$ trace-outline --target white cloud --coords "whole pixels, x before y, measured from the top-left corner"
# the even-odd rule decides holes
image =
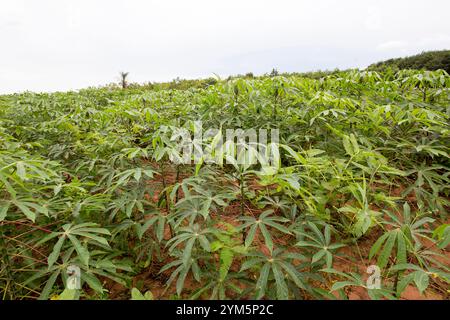
[[[365,27],[369,30],[378,30],[382,28],[382,12],[381,8],[373,6],[369,6],[367,12],[367,16],[365,20]]]
[[[450,49],[450,36],[445,34],[438,34],[427,37],[419,38],[413,43],[408,42],[400,40],[396,40],[384,42],[380,44],[376,47],[377,50],[382,52],[397,53],[407,54],[418,53],[422,51],[433,49],[435,50]]]
[[[438,49],[449,49],[450,47],[450,35],[446,34],[437,34],[429,37],[427,37],[420,39],[417,43],[417,45],[425,50],[428,48],[432,47]]]
[[[387,41],[389,42],[385,42],[378,45],[376,49],[380,51],[387,51],[394,50],[405,49],[408,45],[409,44],[405,41]]]
[[[164,81],[178,77],[206,77],[216,73],[222,76],[252,71],[256,73],[268,72],[274,66],[283,71],[301,71],[340,67],[361,67],[384,58],[434,49],[450,48],[447,30],[450,30],[450,21],[447,16],[450,6],[449,0],[432,0],[426,7],[420,0],[365,0],[314,0],[232,0],[222,1],[200,0],[45,0],[2,0],[0,6],[0,36],[2,43],[0,54],[0,93],[28,90],[45,91],[76,89],[115,81],[120,70],[129,71],[131,81]]]

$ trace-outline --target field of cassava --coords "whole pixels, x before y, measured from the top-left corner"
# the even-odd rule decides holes
[[[356,299],[449,299],[449,254],[450,232],[448,212],[450,206],[450,76],[444,71],[406,71],[388,72],[354,71],[336,73],[317,79],[291,75],[223,80],[211,85],[181,90],[138,87],[88,89],[75,92],[44,94],[28,93],[0,96],[0,299]],[[190,164],[175,162],[180,152],[176,132],[181,127],[192,133],[196,121],[201,121],[204,129],[279,129],[279,143],[272,143],[268,149],[279,155],[279,162],[250,164],[228,161],[210,164],[205,160]],[[201,141],[202,149],[215,148],[217,135]]]

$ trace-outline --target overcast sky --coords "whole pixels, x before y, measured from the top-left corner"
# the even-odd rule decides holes
[[[0,0],[0,93],[18,92],[27,90],[36,91],[68,90],[105,84],[118,80],[119,71],[130,71],[129,80],[134,82],[169,81],[176,77],[195,78],[251,72],[258,74],[269,72],[274,67],[281,71],[305,71],[366,66],[381,59],[418,53],[424,50],[450,49],[450,1],[446,0],[334,0],[179,0]]]

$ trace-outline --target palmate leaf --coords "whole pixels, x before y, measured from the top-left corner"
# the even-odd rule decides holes
[[[47,259],[49,271],[59,258],[61,251],[66,239],[68,239],[77,253],[79,258],[85,266],[89,266],[89,262],[90,254],[86,244],[102,245],[108,248],[110,247],[108,241],[100,235],[110,235],[110,232],[106,229],[97,227],[97,224],[93,223],[84,223],[76,225],[68,224],[62,226],[65,232],[53,232],[42,239],[35,245],[40,245],[54,238],[60,236]],[[84,239],[83,241],[85,245],[82,244],[76,236]]]
[[[16,164],[16,173],[22,181],[26,180],[26,171],[24,163],[22,161],[18,161]]]
[[[340,282],[335,282],[332,286],[330,290],[333,291],[337,291],[348,286],[358,286],[359,284],[353,281],[338,281]]]
[[[190,238],[186,243],[186,244],[184,248],[183,259],[182,258],[183,263],[185,266],[189,263],[191,256],[193,246],[196,240],[195,238]]]
[[[436,228],[433,232],[433,238],[437,238],[439,240],[438,247],[442,249],[446,248],[450,243],[450,225],[448,224],[444,224]]]
[[[401,294],[409,284],[413,282],[419,290],[420,294],[422,294],[428,288],[429,284],[429,274],[436,272],[435,274],[441,276],[445,280],[445,274],[432,268],[431,272],[427,272],[418,266],[410,263],[405,263],[396,265],[389,270],[393,271],[397,271],[412,270],[414,271],[403,276],[400,280],[397,287],[397,295],[400,296]],[[447,277],[447,283],[448,281],[448,275]]]
[[[398,283],[397,288],[397,293],[396,291],[397,296],[400,296],[401,294],[412,281],[413,283],[414,277],[414,273],[410,273],[405,276],[402,277]]]
[[[259,227],[260,230],[262,234],[265,241],[265,243],[268,248],[272,253],[273,250],[273,244],[272,237],[271,235],[267,229],[264,224],[260,224]]]
[[[297,234],[304,236],[305,240],[296,242],[296,246],[303,247],[308,247],[313,248],[312,251],[315,251],[311,259],[311,263],[313,264],[318,262],[324,258],[326,264],[328,268],[331,268],[333,260],[333,251],[346,245],[339,243],[331,243],[331,227],[327,224],[325,225],[323,233],[321,232],[315,223],[308,221],[307,225],[312,232],[306,232],[306,230],[302,228],[302,229],[296,231]],[[321,249],[317,251],[316,249]]]
[[[181,268],[176,284],[176,290],[178,295],[180,296],[183,289],[184,283],[191,266],[190,262],[189,264],[181,266],[180,268]]]
[[[299,271],[291,264],[284,261],[278,261],[279,264],[290,277],[299,288],[306,289],[306,285],[302,279],[303,278]]]
[[[59,256],[62,246],[65,240],[65,236],[63,235],[62,235],[57,242],[53,248],[53,249],[47,260],[48,264],[48,269],[50,269],[57,260]]]
[[[244,243],[245,243],[245,246],[248,247],[252,244],[258,227],[259,226],[255,224],[251,226],[247,234],[247,236]]]
[[[380,268],[385,268],[388,263],[390,257],[394,248],[395,244],[397,244],[397,254],[396,258],[398,263],[405,263],[407,256],[407,242],[403,233],[400,229],[396,229],[387,232],[382,235],[374,244],[371,249],[369,255],[369,260],[374,256],[379,252],[380,252],[378,257],[377,264]],[[384,247],[381,249],[382,245]]]
[[[422,271],[417,271],[413,273],[414,277],[414,281],[421,294],[423,293],[428,286],[429,284],[429,277],[427,273]]]
[[[256,299],[260,299],[264,297],[270,271],[270,266],[269,264],[265,264],[261,269],[258,280],[256,284]]]
[[[220,257],[220,269],[219,267],[220,280],[223,281],[225,280],[228,274],[228,273],[233,261],[234,254],[233,250],[232,250],[228,248],[223,248],[220,252],[219,259]]]
[[[6,219],[7,213],[10,205],[11,204],[7,203],[1,206],[0,207],[0,222],[1,222]]]
[[[120,187],[128,183],[132,176],[136,182],[140,182],[141,179],[144,174],[147,178],[152,178],[155,173],[155,171],[151,169],[135,168],[133,169],[129,169],[122,172],[114,176],[113,179],[119,179],[113,184],[115,185],[111,188],[111,192]]]
[[[274,210],[266,210],[257,219],[253,217],[242,217],[239,219],[245,222],[240,226],[240,230],[248,228],[249,229],[244,243],[247,248],[250,247],[254,240],[257,230],[259,229],[265,241],[265,244],[269,249],[272,253],[274,247],[273,244],[272,236],[266,226],[276,229],[286,234],[292,234],[285,226],[281,224],[290,220],[285,218],[275,216],[271,216]]]
[[[137,224],[137,234],[139,239],[141,240],[144,234],[158,219],[158,218],[159,217],[155,216],[145,221],[145,222],[142,226],[139,224]]]
[[[89,259],[90,255],[88,249],[83,246],[75,236],[69,234],[68,237],[69,239],[72,243],[75,249],[78,254],[78,256],[84,265],[85,264],[87,267],[89,264]]]
[[[39,296],[38,300],[46,300],[48,299],[52,289],[59,275],[60,275],[61,269],[58,268],[53,272],[46,282],[46,284],[41,292],[40,296]]]
[[[278,264],[274,264],[272,268],[273,273],[274,275],[276,286],[277,298],[280,300],[287,300],[288,298],[288,290],[284,275]]]
[[[384,233],[381,237],[377,239],[377,241],[373,244],[369,253],[369,259],[371,259],[377,254],[385,240],[389,237],[389,233]]]
[[[211,246],[208,239],[204,236],[212,232],[209,228],[200,229],[200,225],[196,224],[191,227],[186,227],[180,228],[180,233],[176,236],[172,238],[167,242],[167,246],[171,245],[169,246],[169,252],[174,252],[178,246],[184,243],[184,247],[181,260],[184,266],[186,266],[191,263],[191,258],[193,249],[195,245],[199,244],[200,248],[207,252],[211,252]]]
[[[14,200],[13,203],[16,207],[20,209],[23,214],[29,219],[34,222],[35,222],[36,218],[36,212],[43,213],[44,215],[48,215],[48,211],[45,207],[38,205],[38,204],[27,201]]]
[[[344,135],[342,142],[345,150],[348,155],[353,156],[359,152],[359,147],[356,141],[356,139],[354,135],[352,134],[349,136]]]
[[[0,171],[0,182],[1,182],[3,187],[5,187],[5,188],[11,196],[13,198],[15,198],[17,196],[17,192],[12,186],[9,182],[8,180],[8,176],[3,174],[1,170]]]
[[[407,254],[406,243],[405,238],[403,234],[400,230],[398,230],[397,235],[397,263],[401,263],[399,264],[406,263],[407,261]]]
[[[390,232],[387,238],[384,246],[379,256],[377,263],[380,268],[384,268],[387,264],[393,248],[395,244],[396,236],[396,232]]]
[[[318,261],[323,257],[326,255],[327,251],[323,250],[321,250],[319,251],[313,255],[311,262],[312,263],[314,263]],[[330,267],[329,265],[328,267]]]
[[[255,298],[260,299],[264,297],[273,284],[275,290],[277,299],[289,299],[289,292],[288,281],[294,284],[300,288],[306,288],[306,283],[302,274],[300,273],[292,262],[293,259],[297,259],[306,260],[304,256],[290,252],[278,248],[273,251],[272,257],[267,257],[262,253],[255,251],[248,254],[249,260],[244,261],[241,268],[240,273],[248,269],[258,269],[260,266],[258,279],[255,285]],[[272,273],[273,277],[269,277]]]

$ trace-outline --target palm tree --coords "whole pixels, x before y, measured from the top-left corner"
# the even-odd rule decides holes
[[[273,68],[270,74],[271,77],[274,77],[279,75],[279,73],[277,69]]]
[[[125,89],[126,88],[128,84],[127,85],[127,81],[126,79],[129,73],[127,72],[120,72],[121,80],[121,84],[123,89]]]

